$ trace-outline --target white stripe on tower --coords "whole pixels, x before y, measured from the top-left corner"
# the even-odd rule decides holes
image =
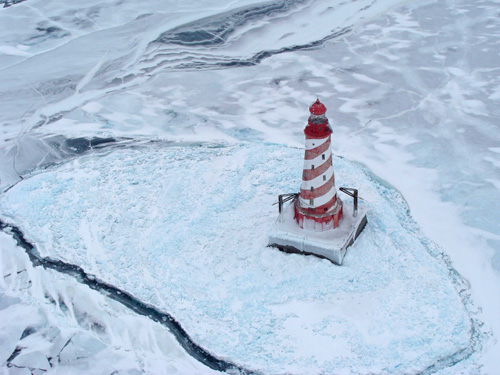
[[[301,189],[306,190],[310,190],[311,186],[315,189],[319,188],[321,186],[326,183],[330,180],[334,173],[333,167],[328,169],[327,170],[326,172],[311,180],[307,181],[302,181],[301,185]]]
[[[305,144],[305,148],[306,150],[310,150],[317,147],[321,145],[329,139],[330,138],[328,135],[328,137],[321,139],[307,139],[306,137]]]
[[[313,159],[307,160],[306,158],[304,161],[304,165],[303,169],[312,169],[313,164],[316,168],[323,164],[328,160],[332,153],[331,146],[332,145],[330,145],[327,150]]]
[[[301,205],[302,206],[308,208],[315,208],[324,205],[334,198],[333,197],[336,195],[336,188],[334,187],[324,195],[314,198],[313,199],[314,204],[310,204],[310,200],[308,199],[304,199],[301,197],[299,197]]]

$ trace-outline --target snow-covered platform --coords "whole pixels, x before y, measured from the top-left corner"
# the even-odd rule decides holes
[[[294,201],[289,204],[285,205],[278,218],[272,226],[268,233],[268,240],[269,246],[277,248],[285,252],[316,256],[321,258],[325,258],[338,265],[342,265],[348,247],[353,244],[355,240],[362,231],[367,223],[366,212],[366,208],[362,206],[358,208],[356,216],[353,215],[353,208],[349,205],[344,205],[344,217],[340,222],[336,229],[319,232],[301,228],[294,219],[294,211],[293,207]]]

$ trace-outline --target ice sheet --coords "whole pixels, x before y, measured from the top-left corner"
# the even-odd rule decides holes
[[[26,255],[8,234],[0,233],[0,269],[2,273],[0,280],[0,358],[5,374],[22,374],[99,374],[115,372],[132,375],[146,372],[152,374],[181,374],[186,375],[215,373],[187,355],[167,330],[145,317],[138,316],[125,307],[91,289],[68,276],[39,267],[34,268]]]
[[[55,257],[83,266],[86,271],[135,295],[145,302],[166,310],[179,320],[195,341],[217,356],[227,358],[247,368],[269,373],[317,374],[322,372],[361,373],[388,371],[401,374],[425,369],[443,358],[451,358],[474,347],[471,318],[458,291],[463,285],[454,284],[438,251],[427,242],[413,222],[401,196],[377,183],[359,167],[337,157],[334,163],[338,184],[357,187],[371,209],[369,224],[348,253],[341,268],[321,259],[285,254],[267,247],[267,231],[276,217],[272,204],[278,194],[299,183],[301,150],[271,145],[248,145],[217,148],[197,147],[156,147],[122,150],[79,158],[51,171],[38,174],[12,188],[1,202],[2,213],[15,222],[37,243],[41,255]]]
[[[404,7],[388,10],[400,1],[376,1],[366,10],[367,2],[278,2],[246,23],[239,7],[256,9],[265,4],[255,1],[215,2],[211,1],[86,2],[82,4],[54,1],[30,0],[0,11],[0,67],[0,140],[0,187],[5,188],[31,170],[69,157],[56,148],[51,138],[124,137],[202,142],[273,142],[299,147],[303,146],[302,129],[307,118],[303,111],[318,95],[325,102],[334,130],[334,152],[367,165],[381,180],[402,192],[423,232],[439,244],[460,272],[470,281],[475,304],[480,306],[485,331],[492,330],[493,338],[485,343],[486,355],[480,360],[483,374],[493,374],[499,367],[500,299],[500,231],[498,218],[500,191],[498,116],[499,112],[498,0],[429,2],[421,1],[405,2]],[[198,30],[213,32],[214,21],[226,20],[231,27],[214,34],[212,46],[172,44],[159,47],[156,41],[160,36],[179,36],[178,32]],[[341,35],[347,25],[352,25],[352,31]],[[215,69],[199,71],[192,67]]]

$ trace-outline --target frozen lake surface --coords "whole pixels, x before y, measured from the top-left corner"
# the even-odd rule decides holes
[[[343,352],[333,357],[320,350],[333,341],[337,345],[343,336],[332,331],[358,332],[345,347],[345,371],[422,372],[435,359],[472,347],[473,355],[451,367],[446,362],[425,371],[453,374],[463,372],[493,374],[500,367],[500,25],[498,22],[498,0],[451,0],[446,2],[377,0],[378,1],[88,2],[77,5],[57,1],[30,0],[0,9],[0,185],[4,191],[23,178],[26,180],[1,195],[1,216],[21,227],[44,255],[62,257],[174,314],[198,342],[219,355],[271,373],[287,362],[289,371],[301,373],[304,363],[311,363],[306,350],[317,349],[317,368],[333,369]],[[0,326],[11,338],[2,347],[4,362],[16,349],[20,368],[30,363],[55,371],[102,373],[106,359],[122,364],[119,371],[152,373],[208,373],[210,370],[187,356],[165,329],[66,277],[32,265],[5,233],[0,241],[3,277],[0,316],[20,316],[18,324],[4,318]],[[346,267],[331,269],[316,259],[288,257],[262,248],[258,232],[276,217],[271,205],[277,193],[296,191],[299,177],[307,106],[318,96],[327,106],[333,134],[334,153],[348,160],[338,159],[338,167],[358,178],[343,185],[362,185],[374,195],[370,204],[380,205],[370,231],[348,252]],[[413,326],[407,320],[412,312],[391,304],[392,318],[382,315],[383,309],[360,310],[366,319],[345,316],[327,295],[347,301],[352,288],[372,287],[380,308],[380,287],[406,286],[402,292],[386,298],[395,303],[399,298],[414,307],[421,303],[421,313]],[[154,255],[163,247],[186,254],[188,261],[176,266],[197,270],[192,280],[172,280],[174,262],[160,275],[163,265]],[[237,297],[244,280],[252,285],[260,280],[273,286],[266,301],[264,290],[245,290],[256,299],[251,306],[259,323],[252,324],[242,306],[223,304]],[[349,270],[357,277],[337,289],[330,284],[312,285],[302,292],[299,275],[311,266],[315,277],[332,280]],[[231,246],[216,229],[222,227],[221,218],[233,213],[227,231],[243,211],[253,215],[239,225],[248,229],[231,238],[252,244]],[[253,168],[233,165],[233,172],[221,170],[213,179],[227,186],[205,185],[203,190],[195,172],[205,177],[204,165],[218,171],[236,154]],[[180,200],[169,203],[173,210],[149,212],[145,208],[152,193],[157,202],[165,202],[166,196],[183,196],[193,203],[188,214],[178,207]],[[43,359],[56,355],[74,334],[75,347],[90,348],[81,356],[75,352],[49,369]],[[247,347],[269,348],[278,342],[290,351],[271,353],[267,358]],[[275,293],[286,290],[306,305],[281,301]],[[219,258],[197,258],[196,249],[207,245]],[[387,245],[377,234],[388,233],[390,253],[373,252],[377,245]],[[378,275],[363,250],[387,266]],[[323,341],[293,341],[292,338],[318,336],[316,329],[324,330]],[[275,280],[265,262],[284,262]],[[256,302],[280,301],[274,308],[259,309]],[[470,346],[470,328],[476,327],[479,343]],[[435,293],[428,293],[427,278],[440,283]],[[404,332],[416,334],[421,342],[404,341]],[[145,286],[171,280],[154,293]],[[449,307],[434,299],[438,294],[450,299]],[[116,143],[101,155],[90,150]],[[272,170],[266,158],[281,154]],[[147,164],[153,161],[169,164],[169,170]],[[107,329],[100,330],[85,321],[100,321]],[[95,183],[87,190],[74,181],[89,181]],[[215,320],[223,335],[211,335]],[[407,267],[405,255],[409,250],[414,267]],[[146,337],[133,329],[139,320]],[[380,352],[383,360],[375,363],[368,360]],[[229,264],[246,264],[244,269],[229,269]],[[283,329],[257,330],[275,326],[273,316]],[[42,174],[47,165],[66,162]],[[369,287],[358,280],[379,280]],[[366,339],[366,331],[376,336],[373,343]],[[118,166],[107,171],[101,161]],[[399,343],[390,355],[389,342]],[[294,326],[294,322],[309,321],[307,326]],[[147,253],[135,253],[129,243]],[[148,270],[138,284],[138,272]],[[120,200],[120,195],[133,196],[136,199]],[[355,163],[368,167],[366,175]],[[455,288],[463,285],[462,299]],[[230,274],[232,285],[221,277]],[[108,179],[114,174],[122,183]],[[222,148],[209,149],[207,142]],[[232,194],[223,189],[238,187]],[[162,140],[156,147],[149,140]],[[134,148],[143,141],[145,149]]]
[[[464,281],[450,278],[452,272],[442,260],[438,250],[426,241],[407,212],[407,206],[399,195],[370,178],[362,169],[343,159],[335,159],[336,180],[349,186],[357,185],[370,209],[370,224],[349,252],[342,267],[333,266],[329,261],[296,255],[288,255],[267,247],[266,233],[276,216],[274,203],[277,192],[292,190],[297,174],[296,161],[301,159],[302,150],[276,146],[243,145],[227,147],[144,147],[79,158],[52,171],[38,174],[18,184],[5,195],[1,208],[8,220],[19,224],[27,236],[37,244],[40,255],[80,265],[89,273],[175,316],[198,344],[219,357],[227,358],[246,368],[265,373],[369,373],[387,371],[401,374],[425,369],[446,358],[456,356],[455,361],[462,360],[465,349],[474,346],[472,323],[464,305],[466,295],[458,296]]]

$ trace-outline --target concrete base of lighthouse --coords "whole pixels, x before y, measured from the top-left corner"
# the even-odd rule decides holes
[[[338,265],[342,265],[348,247],[353,244],[355,240],[362,231],[367,223],[366,211],[363,207],[359,207],[356,217],[353,216],[353,208],[344,204],[344,216],[337,228],[319,232],[301,228],[294,219],[294,202],[292,202],[284,207],[278,218],[269,231],[268,236],[268,246],[275,247],[282,251],[290,253],[297,253],[307,255],[313,255],[321,258],[325,258]]]

